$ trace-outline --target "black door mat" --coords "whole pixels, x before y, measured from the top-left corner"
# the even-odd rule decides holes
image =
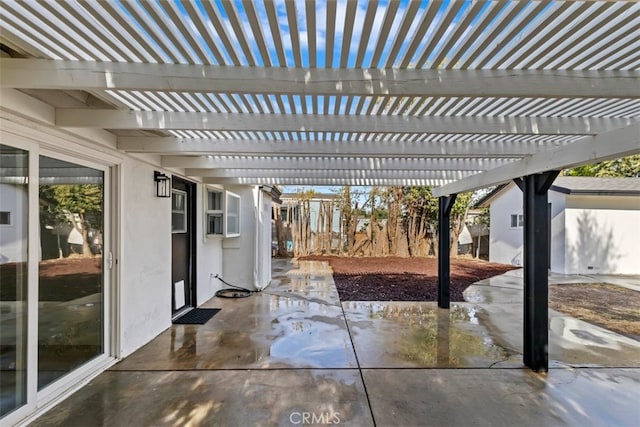
[[[173,320],[172,324],[204,324],[211,319],[214,315],[218,313],[221,309],[213,308],[194,308],[180,317]]]

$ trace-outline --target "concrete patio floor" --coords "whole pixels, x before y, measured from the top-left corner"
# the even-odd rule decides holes
[[[223,309],[205,325],[174,325],[34,422],[35,426],[95,426],[218,425],[222,426],[343,424],[351,426],[586,425],[636,426],[640,419],[640,342],[552,311],[550,313],[550,373],[538,375],[522,367],[522,277],[518,271],[480,282],[465,292],[466,303],[453,303],[450,311],[438,309],[434,302],[340,302],[328,266],[322,262],[274,260],[274,280],[268,289],[249,298],[230,300],[214,298],[203,306]],[[563,282],[561,277],[552,277],[551,282]]]

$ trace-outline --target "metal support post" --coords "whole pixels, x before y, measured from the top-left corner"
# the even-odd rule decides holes
[[[549,171],[545,173],[527,176],[515,183],[523,190],[524,236],[524,273],[523,360],[525,365],[535,371],[548,371],[548,275],[550,252],[550,219],[548,203],[548,190],[560,171]]]
[[[448,309],[450,306],[450,216],[451,210],[456,199],[457,193],[452,195],[439,197],[438,234],[439,243],[438,246],[438,307]]]

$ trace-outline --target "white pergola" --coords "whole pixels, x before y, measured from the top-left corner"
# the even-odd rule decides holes
[[[162,155],[162,165],[209,183],[335,185],[432,185],[436,196],[446,196],[552,170],[640,153],[640,1],[561,1],[275,0],[57,0],[0,1],[0,20],[2,109],[15,110],[15,95],[21,92],[54,106],[56,114],[42,118],[62,128],[106,130],[117,137],[117,148],[126,152]]]
[[[55,106],[55,124],[60,127],[105,129],[117,135],[117,148],[128,152],[160,154],[164,165],[210,181],[249,184],[362,185],[433,185],[438,196],[500,183],[514,177],[626,155],[640,150],[640,48],[640,4],[632,1],[325,1],[319,0],[239,1],[101,1],[87,0],[6,1],[0,2],[1,28],[0,39],[5,48],[0,74],[1,88],[21,90]]]

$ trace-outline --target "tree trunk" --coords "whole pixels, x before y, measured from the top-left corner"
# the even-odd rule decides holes
[[[403,192],[402,187],[395,187],[390,190],[387,199],[388,203],[388,214],[386,231],[389,251],[389,255],[396,256],[398,255],[398,242],[400,211],[400,203]]]
[[[275,222],[277,245],[277,256],[282,257],[286,257],[287,255],[286,239],[280,206],[276,205],[273,207],[274,211]]]
[[[452,215],[451,226],[452,226],[451,235],[451,244],[450,257],[458,257],[458,238],[464,229],[465,225],[465,221],[468,213],[469,206],[467,204],[463,212],[456,215]]]
[[[89,234],[89,224],[85,221],[84,214],[79,214],[80,219],[79,223],[74,220],[74,225],[81,235],[83,239],[82,249],[83,257],[90,257],[93,255],[90,247]]]

